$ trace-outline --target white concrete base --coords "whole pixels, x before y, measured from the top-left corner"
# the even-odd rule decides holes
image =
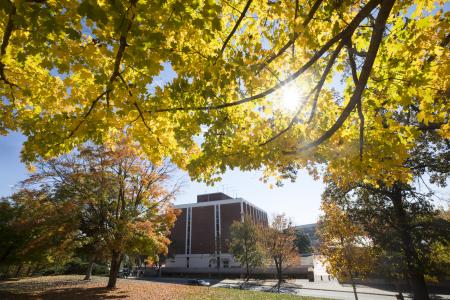
[[[240,268],[240,263],[236,262],[231,254],[227,253],[223,253],[219,255],[213,254],[194,254],[186,255],[178,254],[173,258],[167,258],[165,266],[168,268],[187,268],[191,269],[200,268],[208,268],[217,269],[217,257],[220,256],[220,268],[226,269],[227,268]],[[189,258],[189,264],[187,263]]]

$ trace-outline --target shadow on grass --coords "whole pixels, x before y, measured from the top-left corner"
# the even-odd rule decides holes
[[[61,288],[44,292],[37,294],[25,294],[15,293],[7,291],[0,291],[0,299],[9,300],[17,299],[22,300],[56,300],[62,299],[66,300],[85,299],[89,300],[106,299],[122,299],[127,297],[128,295],[125,291],[115,290],[111,290],[104,287],[93,287],[89,288],[79,287],[73,287],[69,288]]]
[[[57,287],[58,288],[70,285],[77,284],[83,285],[89,283],[88,281],[77,280],[71,279],[64,280],[46,281],[35,281],[31,277],[29,281],[15,280],[13,281],[11,280],[0,282],[0,290],[3,289],[15,291],[24,292],[30,291],[33,292],[37,290],[44,290],[49,288],[53,288]]]

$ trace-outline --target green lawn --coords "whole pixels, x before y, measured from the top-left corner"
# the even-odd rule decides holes
[[[320,299],[318,298],[293,296],[284,294],[276,294],[265,292],[244,291],[240,290],[223,288],[212,288],[163,283],[145,281],[118,279],[117,288],[113,290],[105,289],[107,278],[94,276],[91,281],[82,281],[83,276],[69,275],[63,276],[47,276],[5,281],[0,281],[0,299],[4,300],[15,299],[32,300],[40,300],[61,299],[66,300],[85,299],[89,300],[112,299],[127,299],[160,300],[164,299],[177,300],[195,299],[208,300],[243,299],[241,300],[264,299],[280,299],[293,300]]]
[[[197,295],[191,299],[211,300],[220,299],[236,299],[251,300],[255,299],[282,300],[302,300],[311,299],[317,300],[321,298],[308,297],[304,297],[284,294],[278,294],[266,292],[248,291],[239,290],[235,289],[215,288],[209,288],[207,292],[203,294]]]

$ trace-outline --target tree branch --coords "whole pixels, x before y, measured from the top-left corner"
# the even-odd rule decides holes
[[[13,29],[14,23],[14,19],[16,15],[16,8],[14,4],[10,1],[8,1],[11,8],[10,12],[8,16],[8,20],[6,26],[3,36],[2,41],[2,43],[0,47],[0,58],[4,56],[6,54],[6,50],[10,40]],[[13,86],[17,86],[17,85],[9,81],[6,77],[4,71],[5,67],[4,63],[0,61],[0,79],[11,87]]]
[[[140,108],[137,102],[135,101],[133,104],[136,108],[139,114],[139,117],[142,121],[144,125],[150,133],[154,135],[154,131],[151,128],[147,123],[144,117],[143,112]],[[167,147],[160,141],[159,137],[156,136],[156,139],[158,143],[162,146]]]
[[[316,86],[308,95],[301,106],[297,111],[294,116],[291,120],[287,127],[282,130],[267,140],[259,144],[259,146],[264,146],[270,143],[278,138],[291,129],[294,124],[298,122],[298,116],[301,112],[305,106],[312,94],[316,89],[318,87]]]
[[[351,45],[351,41],[348,41],[347,48],[349,63],[351,70],[352,78],[355,85],[355,87],[358,83],[357,68],[356,63],[353,54],[354,53],[350,50],[352,49]]]
[[[109,80],[108,86],[108,90],[110,90],[111,92],[113,88],[112,85],[115,80],[120,74],[119,70],[122,59],[125,52],[125,48],[128,46],[127,41],[127,36],[132,26],[132,23],[135,17],[134,9],[138,0],[132,0],[128,9],[126,13],[127,15],[131,11],[131,18],[124,18],[124,20],[127,20],[127,26],[125,30],[121,33],[119,41],[119,47],[115,59],[114,67],[113,72]],[[109,91],[108,91],[106,96],[107,100],[107,106],[109,109]]]
[[[89,109],[82,119],[77,125],[70,133],[67,138],[71,138],[85,121],[89,116],[101,98],[106,95],[107,106],[109,109],[109,95],[113,88],[113,83],[118,76],[121,78],[127,87],[129,93],[131,93],[126,83],[121,75],[119,71],[121,62],[127,45],[126,38],[128,33],[131,28],[133,19],[134,21],[135,14],[133,10],[137,2],[137,0],[130,1],[130,6],[126,13],[128,14],[129,11],[132,10],[132,14],[130,19],[128,21],[127,27],[124,33],[121,33],[118,50],[116,55],[115,60],[113,71],[108,83],[106,90],[93,101]]]
[[[322,75],[320,79],[316,85],[307,96],[302,105],[297,111],[288,126],[264,142],[258,145],[263,146],[268,144],[276,139],[288,131],[298,120],[298,116],[301,112],[311,96],[315,91],[315,96],[313,102],[313,106],[310,117],[308,121],[310,123],[313,117],[319,95],[327,76],[329,73],[334,63],[344,44],[342,41],[338,46],[333,52]]]
[[[94,108],[101,98],[108,93],[108,89],[101,94],[91,103],[90,107],[83,117],[83,118],[77,125],[70,133],[66,139],[71,138],[85,121],[89,116],[92,112]]]
[[[380,44],[382,40],[386,22],[395,1],[396,0],[386,0],[382,2],[380,10],[377,16],[366,59],[363,66],[359,79],[354,92],[349,102],[337,120],[332,126],[332,127],[316,140],[301,147],[296,149],[294,152],[285,152],[285,154],[293,154],[308,150],[317,146],[330,138],[341,127],[355,107],[360,102],[375,60]]]
[[[294,23],[293,34],[293,39],[295,38],[296,32],[295,28],[296,22],[297,16],[298,18],[299,4],[299,0],[296,0],[295,3],[294,20],[293,25]],[[293,43],[292,46],[292,60],[296,59],[295,58],[295,43]]]
[[[300,36],[297,32],[295,32],[293,37],[275,54],[273,54],[264,62],[260,65],[256,72],[258,74],[264,67],[283,54],[290,46],[294,44],[296,39]],[[307,17],[302,24],[304,28],[305,27],[307,26],[320,6],[323,0],[316,0],[313,5]]]
[[[227,37],[223,44],[219,54],[216,60],[222,55],[228,43],[232,37],[235,33],[239,26],[241,22],[245,16],[251,4],[252,0],[248,0],[244,8],[244,9],[239,17],[232,30]]]
[[[294,80],[307,70],[332,46],[339,41],[347,38],[351,36],[358,26],[370,13],[378,4],[382,0],[371,0],[355,17],[349,25],[338,34],[329,40],[326,44],[322,46],[320,50],[313,55],[313,57],[294,73],[290,75],[284,80],[277,83],[277,84],[261,93],[232,102],[224,103],[219,105],[190,107],[178,107],[155,109],[154,112],[164,112],[187,111],[210,110],[216,110],[234,106],[249,102],[266,97]]]
[[[328,74],[331,70],[332,67],[344,44],[344,41],[341,41],[338,45],[334,52],[332,54],[330,58],[322,76],[317,85],[316,93],[313,102],[313,104],[310,116],[308,123],[310,123],[314,117],[318,100],[321,90]]]
[[[359,149],[360,161],[364,160],[363,159],[363,155],[364,135],[364,121],[365,123],[364,115],[362,109],[362,104],[361,98],[357,105],[358,117],[359,115],[360,122],[359,143]],[[352,47],[351,40],[349,40],[347,46],[348,55],[352,76],[356,87],[358,83],[357,68],[356,63],[353,54],[352,50],[351,52]]]
[[[364,126],[365,122],[364,115],[362,111],[362,104],[360,100],[357,105],[358,117],[359,115],[360,123],[359,142],[360,161],[364,160],[363,159],[363,155],[364,137]]]

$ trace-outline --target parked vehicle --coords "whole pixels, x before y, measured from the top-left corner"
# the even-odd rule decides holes
[[[122,278],[128,278],[131,274],[131,270],[127,268],[123,268],[125,269],[119,270],[119,277]]]
[[[208,287],[210,286],[210,282],[204,280],[198,279],[192,279],[187,281],[187,284],[191,285],[204,286],[208,286]]]

